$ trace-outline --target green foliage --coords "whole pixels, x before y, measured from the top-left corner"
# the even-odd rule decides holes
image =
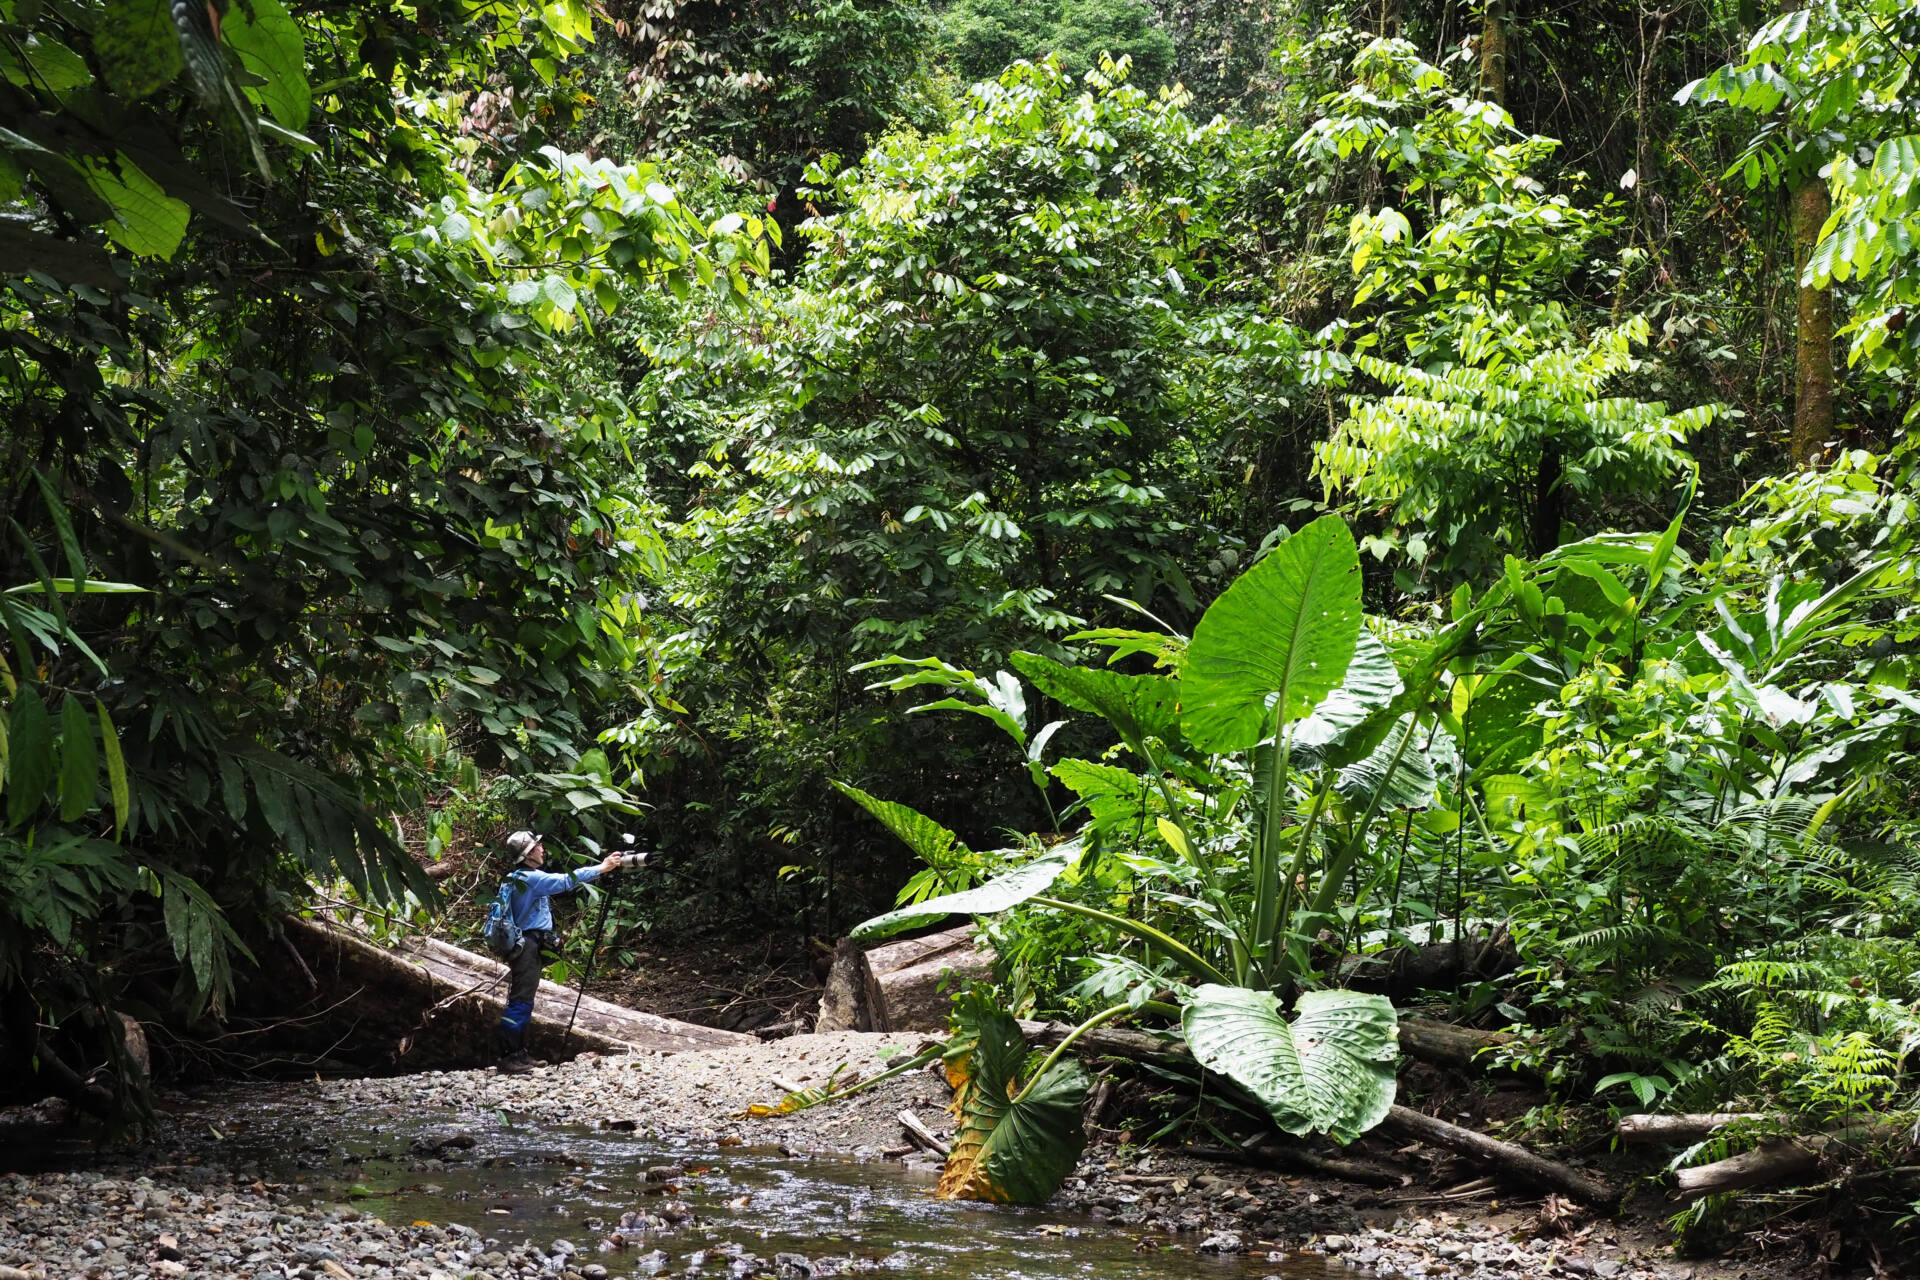
[[[778,198],[777,215],[790,227],[803,213],[792,197],[807,167],[825,156],[857,153],[892,124],[918,115],[923,79],[917,72],[926,21],[922,8],[896,0],[759,0],[746,6],[710,0],[671,0],[663,4],[619,0],[608,7],[618,59],[602,58],[603,101],[591,120],[603,136],[624,139],[633,155],[699,150],[713,154],[726,177]]]
[[[1125,997],[1111,1012],[1138,1006],[1165,981],[1180,993],[1187,1041],[1202,1064],[1247,1086],[1285,1129],[1351,1139],[1383,1119],[1392,1097],[1395,1011],[1382,997],[1331,992],[1303,994],[1291,1029],[1273,996],[1312,974],[1307,942],[1333,914],[1350,872],[1362,861],[1380,856],[1376,816],[1433,802],[1432,764],[1409,786],[1402,777],[1441,740],[1430,730],[1416,747],[1415,720],[1431,690],[1431,671],[1415,666],[1412,699],[1377,641],[1362,647],[1357,548],[1341,520],[1324,516],[1283,541],[1213,603],[1178,656],[1180,677],[1135,676],[1017,656],[1021,671],[1068,706],[1100,714],[1118,734],[1139,771],[1064,760],[1055,773],[1074,778],[1095,820],[1081,835],[1092,855],[1076,868],[1064,849],[970,890],[867,921],[855,936],[876,936],[944,911],[992,914],[1022,905],[1066,912],[1142,946],[1156,966],[1117,959],[1087,985],[1106,999]],[[1117,893],[1042,896],[1071,869],[1083,886],[1105,888],[1091,873],[1102,855],[1120,859],[1166,914],[1160,921],[1125,913],[1133,904]],[[1311,710],[1330,704],[1297,761],[1291,748]],[[1119,792],[1136,811],[1130,834],[1122,810],[1101,817],[1100,802]],[[1148,836],[1149,792],[1158,792],[1158,810]],[[1144,715],[1142,705],[1179,709],[1179,714]],[[1108,635],[1128,648],[1144,642]]]
[[[530,813],[634,807],[611,779],[572,774],[603,700],[629,683],[641,657],[616,605],[630,584],[645,517],[623,486],[631,411],[570,341],[624,301],[654,291],[727,306],[771,260],[762,219],[693,220],[652,167],[587,160],[550,147],[526,119],[571,120],[579,102],[551,73],[589,37],[584,8],[418,17],[403,31],[372,9],[293,18],[275,2],[237,7],[217,29],[197,10],[115,5],[0,8],[9,173],[5,279],[0,279],[0,470],[17,526],[0,559],[1,606],[15,649],[7,669],[7,839],[65,866],[51,901],[25,895],[0,967],[0,1047],[16,1080],[87,1045],[37,1041],[35,1003],[51,1025],[107,1027],[129,981],[177,971],[180,1016],[223,1015],[234,992],[232,960],[313,882],[361,902],[432,903],[433,889],[378,815],[412,808],[418,758],[408,728],[455,724],[481,762],[522,776],[510,799]],[[482,122],[467,109],[483,83],[524,105]],[[490,168],[504,121],[525,151]]]
[[[1062,69],[1075,78],[1099,67],[1103,56],[1129,60],[1134,82],[1151,87],[1165,83],[1174,61],[1174,42],[1156,23],[1152,9],[1137,0],[1067,0],[1055,6],[1018,5],[1002,0],[959,0],[942,15],[942,43],[953,71],[967,81],[994,80],[1012,63],[1056,58]]]
[[[1373,300],[1380,312],[1339,334],[1360,354],[1355,363],[1388,393],[1349,397],[1349,416],[1314,453],[1325,486],[1384,512],[1395,530],[1371,542],[1378,554],[1393,549],[1450,578],[1487,579],[1508,550],[1541,556],[1559,544],[1576,502],[1651,488],[1684,466],[1683,444],[1714,420],[1711,405],[1671,414],[1665,405],[1620,393],[1642,365],[1634,353],[1650,336],[1640,316],[1587,331],[1568,281],[1612,222],[1608,210],[1586,207],[1531,176],[1557,149],[1552,139],[1519,136],[1499,106],[1458,97],[1441,71],[1419,60],[1404,41],[1376,40],[1354,60],[1355,83],[1322,101],[1327,113],[1295,142],[1295,153],[1328,172],[1358,156],[1383,170],[1409,203],[1355,211],[1347,235],[1359,306]],[[1405,358],[1383,355],[1403,346]]]

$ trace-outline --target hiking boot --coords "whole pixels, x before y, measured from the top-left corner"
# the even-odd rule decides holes
[[[529,1055],[523,1051],[506,1056],[496,1064],[496,1070],[499,1074],[522,1075],[531,1073],[537,1065]]]

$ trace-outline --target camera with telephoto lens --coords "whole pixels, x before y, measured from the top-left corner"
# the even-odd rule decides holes
[[[624,833],[621,837],[621,843],[627,847],[617,854],[622,867],[644,866],[649,855],[648,851],[643,851],[633,848],[636,839],[631,833]]]

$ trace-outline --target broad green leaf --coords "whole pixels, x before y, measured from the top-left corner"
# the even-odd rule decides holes
[[[1079,837],[1056,846],[1045,854],[969,890],[930,898],[920,903],[869,919],[851,930],[851,937],[861,941],[875,940],[906,929],[935,922],[949,914],[994,914],[1047,891],[1063,872],[1077,861],[1083,849]]]
[[[1450,704],[1464,737],[1459,744],[1460,752],[1474,769],[1506,768],[1508,762],[1540,744],[1541,731],[1533,719],[1533,709],[1546,695],[1542,687],[1514,673],[1460,677],[1455,683]]]
[[[93,77],[84,60],[70,48],[49,36],[27,33],[16,47],[10,42],[0,45],[0,75],[14,84],[24,87],[44,88],[58,98],[92,83]]]
[[[16,694],[10,717],[8,771],[6,782],[8,823],[15,828],[24,825],[38,808],[57,771],[52,720],[37,690],[23,687]]]
[[[1362,629],[1342,683],[1322,700],[1294,729],[1293,746],[1304,751],[1319,751],[1339,741],[1370,718],[1374,712],[1388,707],[1405,689],[1387,647],[1372,632]]]
[[[1215,753],[1254,746],[1264,736],[1275,707],[1284,723],[1302,718],[1342,683],[1357,646],[1361,623],[1359,559],[1352,534],[1340,518],[1326,515],[1298,531],[1237,579],[1203,615],[1189,647],[1181,684],[1183,732],[1196,744]]]
[[[1371,753],[1340,771],[1336,783],[1337,790],[1351,805],[1364,806],[1372,803],[1379,792],[1376,809],[1423,808],[1435,803],[1437,778],[1435,755],[1450,761],[1453,757],[1451,737],[1438,727],[1420,729],[1411,716],[1400,717],[1385,739]],[[1402,748],[1402,741],[1409,733],[1414,737]]]
[[[247,96],[266,109],[274,121],[287,130],[305,130],[311,109],[311,93],[305,70],[304,45],[300,29],[280,0],[248,0],[248,4],[234,6],[222,28],[222,38],[239,56],[246,69],[266,81],[262,84],[244,86]]]
[[[185,203],[170,196],[122,152],[117,152],[112,166],[90,158],[85,163],[88,185],[112,208],[113,220],[106,225],[107,235],[135,255],[170,259],[185,235],[191,211]]]
[[[1036,688],[1071,708],[1103,717],[1129,742],[1137,743],[1148,737],[1170,737],[1178,725],[1179,682],[1167,677],[1150,675],[1132,676],[1106,669],[1068,666],[1037,654],[1016,651],[1009,660]]]
[[[1058,1060],[1043,1077],[1021,1092],[1019,1078],[1029,1049],[1013,1017],[999,1011],[977,1020],[974,1040],[966,1052],[962,1104],[952,1149],[936,1190],[939,1198],[1034,1204],[1048,1200],[1075,1166],[1086,1139],[1080,1116],[1090,1085],[1084,1068],[1071,1056]]]
[[[130,786],[120,742],[106,706],[96,699],[96,710],[100,725],[103,753],[107,767],[110,790],[115,812],[115,838],[124,837],[130,818]]]
[[[955,850],[967,852],[966,846],[959,842],[955,833],[923,814],[903,804],[881,800],[859,789],[835,780],[832,785],[864,808],[911,848],[923,860],[935,867],[941,867]]]
[[[1161,811],[1162,801],[1138,773],[1115,766],[1073,758],[1059,761],[1049,772],[1086,804],[1093,828],[1097,830],[1143,828],[1147,819]]]
[[[108,0],[94,36],[93,46],[111,90],[129,99],[141,99],[171,82],[185,66],[178,33],[170,13],[170,0]]]
[[[77,696],[69,695],[62,700],[60,806],[61,820],[72,823],[92,808],[98,776],[98,759],[92,732],[92,721]]]
[[[1397,1015],[1386,997],[1341,990],[1310,991],[1300,996],[1291,1026],[1282,1017],[1273,992],[1207,984],[1196,988],[1181,1018],[1190,1050],[1202,1065],[1237,1082],[1260,1099],[1280,1127],[1294,1134],[1324,1132],[1345,1144],[1378,1124],[1389,1112],[1396,1093]]]

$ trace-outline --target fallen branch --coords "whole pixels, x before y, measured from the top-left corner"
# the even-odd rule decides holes
[[[1251,1148],[1237,1147],[1183,1146],[1179,1152],[1194,1158],[1266,1169],[1276,1169],[1310,1173],[1363,1185],[1386,1188],[1404,1187],[1412,1178],[1405,1172],[1374,1162],[1322,1155],[1296,1146],[1264,1143]]]
[[[1675,1175],[1676,1189],[1681,1198],[1692,1200],[1708,1195],[1752,1188],[1813,1172],[1819,1168],[1821,1150],[1828,1144],[1825,1135],[1814,1135],[1806,1139],[1786,1139],[1769,1142],[1751,1151],[1707,1164],[1678,1170]]]
[[[904,1109],[897,1117],[898,1121],[917,1144],[945,1160],[950,1154],[950,1146],[935,1135],[910,1111]]]
[[[1904,1131],[1909,1147],[1916,1141],[1910,1125],[1884,1120],[1852,1125],[1829,1132],[1771,1140],[1753,1150],[1710,1163],[1676,1170],[1675,1184],[1678,1197],[1690,1200],[1713,1194],[1742,1190],[1796,1178],[1816,1172],[1829,1149],[1889,1139]]]
[[[1744,1122],[1763,1122],[1780,1125],[1789,1125],[1792,1118],[1783,1113],[1717,1112],[1665,1115],[1625,1115],[1617,1121],[1616,1132],[1622,1141],[1630,1143],[1665,1143],[1683,1145],[1701,1140],[1724,1126]]]
[[[1561,1192],[1571,1198],[1595,1207],[1612,1208],[1620,1198],[1620,1192],[1591,1176],[1526,1149],[1450,1123],[1403,1106],[1394,1105],[1380,1128],[1425,1141],[1488,1167],[1510,1181],[1534,1184]]]

